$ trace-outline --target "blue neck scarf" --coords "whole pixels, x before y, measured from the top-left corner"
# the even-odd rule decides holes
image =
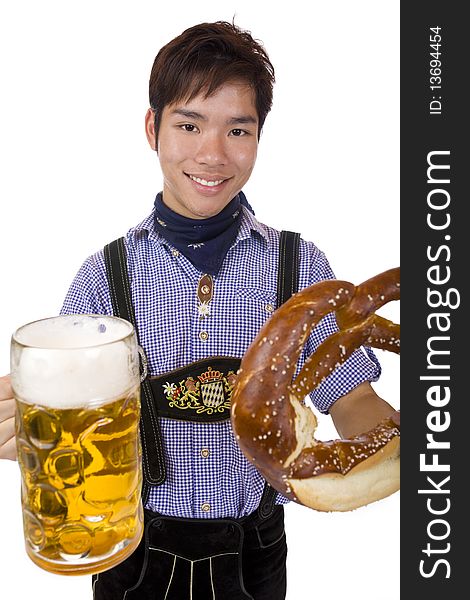
[[[217,276],[226,255],[237,235],[241,220],[242,205],[247,206],[252,213],[253,211],[242,191],[229,202],[229,203],[221,212],[214,216],[206,219],[193,219],[180,215],[169,208],[163,202],[162,193],[158,194],[155,200],[155,229],[169,242],[185,256],[201,272]]]

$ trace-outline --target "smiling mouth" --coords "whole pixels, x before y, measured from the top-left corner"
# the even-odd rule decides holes
[[[199,184],[208,187],[214,187],[218,185],[219,185],[225,181],[227,181],[227,179],[208,180],[201,178],[189,174],[185,174],[193,181],[194,181]]]

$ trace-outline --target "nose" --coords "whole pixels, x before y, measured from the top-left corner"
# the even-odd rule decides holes
[[[199,164],[203,164],[209,166],[218,166],[225,165],[228,161],[225,144],[225,137],[215,132],[213,133],[208,133],[200,137],[200,143],[196,154],[195,159]]]

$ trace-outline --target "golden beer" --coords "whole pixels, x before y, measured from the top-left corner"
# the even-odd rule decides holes
[[[135,549],[141,539],[143,528],[141,497],[141,452],[139,436],[140,400],[140,381],[137,345],[131,323],[112,317],[80,315],[57,317],[29,324],[15,332],[12,339],[12,383],[16,401],[16,434],[18,457],[21,472],[24,533],[27,553],[34,562],[48,571],[65,574],[97,573],[121,562]]]

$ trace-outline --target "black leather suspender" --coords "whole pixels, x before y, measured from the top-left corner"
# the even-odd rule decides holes
[[[298,290],[299,274],[299,258],[300,234],[288,231],[282,231],[280,237],[278,272],[277,289],[277,305],[278,307],[291,297]]]
[[[145,377],[141,383],[141,408],[140,431],[143,458],[143,481],[142,496],[145,504],[148,497],[150,485],[159,485],[165,481],[166,475],[166,470],[163,452],[162,438],[148,377]],[[109,287],[114,315],[126,319],[134,325],[139,345],[139,334],[134,312],[128,275],[126,251],[123,238],[119,238],[104,247],[104,254]],[[145,374],[143,361],[141,356],[141,373]]]
[[[149,380],[146,376],[141,383],[141,416],[140,427],[143,452],[143,464],[144,478],[142,495],[144,504],[147,500],[150,486],[164,483],[166,472],[163,454],[162,439],[156,412],[156,404],[153,399]],[[113,310],[114,314],[131,322],[134,326],[138,341],[139,337],[134,311],[128,275],[126,250],[124,238],[118,238],[104,247],[104,257]],[[300,234],[288,231],[282,231],[280,237],[277,289],[277,306],[281,305],[298,289],[299,267],[299,250]],[[258,510],[260,517],[265,518],[271,514],[274,507],[276,492],[270,485],[266,483]],[[144,362],[141,358],[141,373],[145,374]]]

